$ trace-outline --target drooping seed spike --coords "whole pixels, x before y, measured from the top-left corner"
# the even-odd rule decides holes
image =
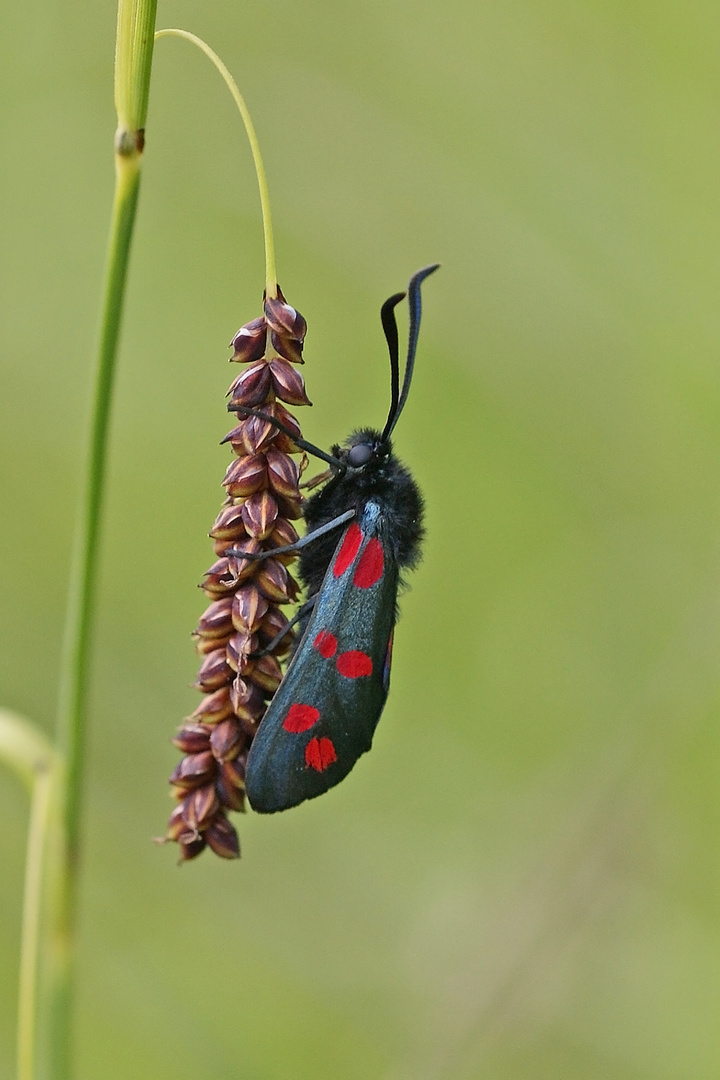
[[[279,399],[289,404],[298,405],[310,405],[311,403],[306,394],[304,386],[304,381],[301,373],[286,360],[282,358],[274,358],[267,363],[271,377],[274,391]],[[250,404],[244,401],[240,404]]]
[[[302,502],[298,482],[301,471],[289,455],[304,453],[293,439],[303,440],[300,426],[286,405],[309,404],[300,370],[306,322],[279,292],[265,303],[266,314],[245,324],[232,339],[233,361],[245,365],[229,389],[230,407],[238,412],[236,425],[222,440],[234,453],[223,480],[227,497],[210,531],[216,558],[200,585],[210,601],[193,634],[202,662],[195,686],[203,693],[201,702],[177,732],[174,743],[185,755],[170,779],[177,803],[164,838],[178,843],[181,861],[193,860],[207,846],[223,859],[239,857],[239,840],[226,812],[246,809],[244,781],[246,755],[282,674],[278,658],[287,656],[295,637],[278,605],[298,596],[297,583],[284,567],[298,557],[293,551],[268,559],[247,558],[297,543],[298,535],[291,522],[301,516]],[[243,412],[241,407],[262,411],[268,419]]]
[[[234,348],[234,353],[230,361],[244,363],[258,360],[265,354],[267,331],[267,323],[263,315],[243,325],[234,336],[229,347]]]

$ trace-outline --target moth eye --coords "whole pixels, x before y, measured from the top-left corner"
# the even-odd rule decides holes
[[[355,468],[359,468],[366,464],[373,457],[373,447],[368,444],[357,444],[350,449],[348,455],[348,462],[351,467]]]

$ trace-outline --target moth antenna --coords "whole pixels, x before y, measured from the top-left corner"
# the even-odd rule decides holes
[[[380,441],[385,442],[386,434],[397,409],[399,397],[399,344],[397,324],[395,317],[394,310],[398,303],[405,298],[406,292],[399,292],[386,300],[381,309],[381,320],[389,351],[391,368],[391,403],[384,431]]]
[[[409,391],[413,373],[421,318],[421,296],[420,287],[425,278],[439,268],[440,264],[436,263],[423,268],[416,272],[412,277],[408,285],[409,324],[408,349],[402,389],[394,411],[390,414],[382,435],[382,442],[386,441],[390,436],[404,407]],[[391,312],[393,324],[395,315]]]
[[[311,443],[301,438],[288,427],[266,412],[243,405],[230,402],[227,406],[228,412],[235,412],[239,414],[255,416],[269,423],[289,437],[297,447],[317,457],[331,465],[339,474],[344,474],[346,470],[345,463]],[[229,434],[221,441],[221,445],[231,440]]]

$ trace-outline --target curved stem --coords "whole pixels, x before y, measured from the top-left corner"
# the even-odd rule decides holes
[[[275,258],[271,215],[266,175],[254,126],[248,108],[231,73],[216,53],[200,38],[190,32],[176,28],[165,28],[155,32],[155,39],[171,36],[182,38],[197,46],[212,62],[224,80],[234,99],[243,121],[253,157],[259,190],[262,212],[266,262],[266,295],[270,298],[277,297],[277,288]]]

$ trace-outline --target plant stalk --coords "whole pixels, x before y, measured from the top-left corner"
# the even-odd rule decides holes
[[[98,561],[98,546],[114,372],[132,235],[138,201],[141,153],[136,149],[128,153],[116,153],[116,182],[105,283],[100,339],[95,374],[90,440],[71,576],[59,695],[58,742],[65,769],[65,782],[60,797],[60,826],[63,848],[53,915],[56,956],[59,968],[54,975],[51,995],[50,1074],[53,1080],[71,1080],[71,1042],[70,1019],[73,991],[74,939],[77,910],[80,831],[87,697],[87,675]]]
[[[35,1059],[36,1049],[38,958],[40,947],[41,917],[44,876],[43,872],[55,772],[52,761],[48,759],[37,763],[32,791],[28,835],[23,904],[20,968],[18,1001],[17,1052],[17,1080],[33,1080],[35,1073]]]

